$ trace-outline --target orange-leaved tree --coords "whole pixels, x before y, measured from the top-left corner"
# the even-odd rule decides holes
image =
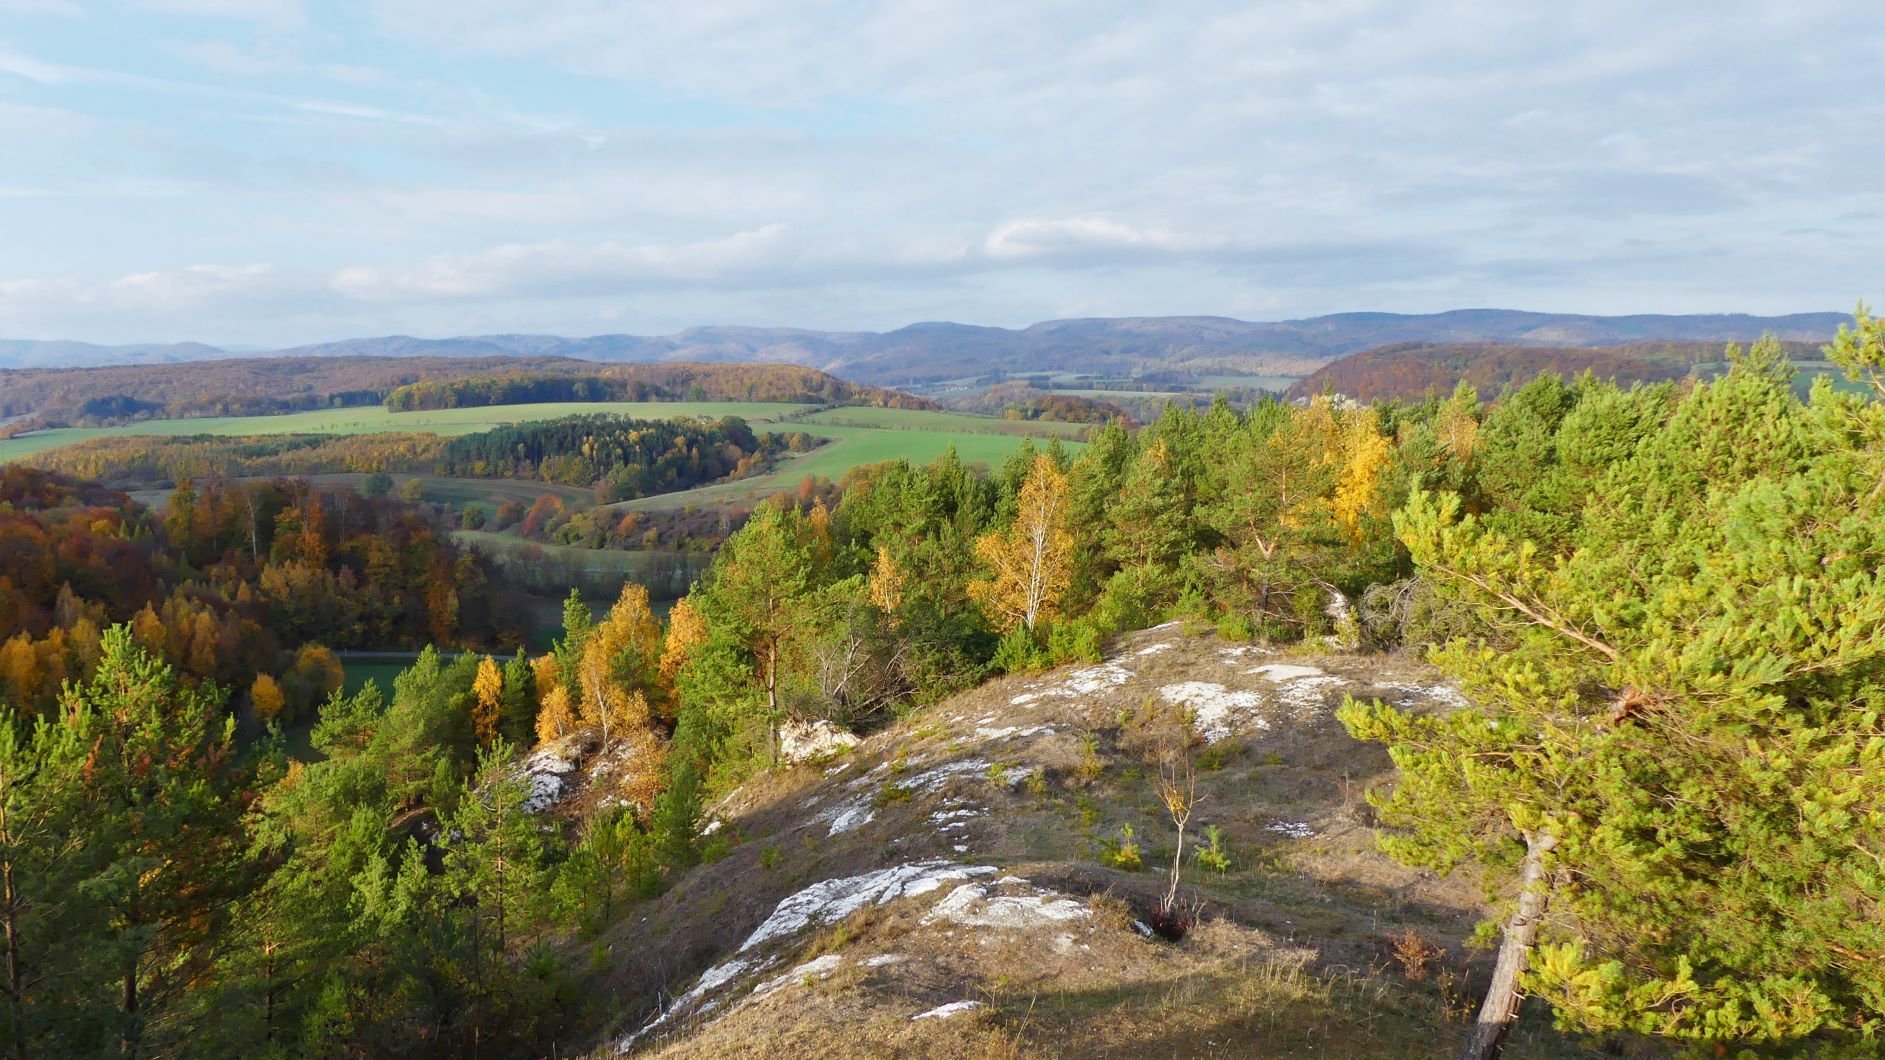
[[[1071,561],[1074,539],[1067,526],[1069,502],[1068,479],[1048,454],[1038,455],[1020,491],[1017,515],[1011,527],[983,535],[976,542],[976,555],[989,570],[992,577],[972,582],[970,590],[1004,632],[1019,625],[1033,632],[1039,622],[1052,619],[1071,580]]]
[[[472,688],[473,693],[472,718],[475,736],[480,746],[489,747],[497,740],[503,703],[503,679],[501,671],[489,655],[480,660]]]

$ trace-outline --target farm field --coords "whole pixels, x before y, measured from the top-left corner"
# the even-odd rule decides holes
[[[809,422],[797,425],[811,433],[831,439],[818,449],[782,460],[772,472],[749,478],[618,503],[617,508],[651,511],[741,503],[757,500],[796,485],[807,476],[836,480],[852,468],[865,464],[902,459],[922,465],[940,457],[953,445],[964,463],[998,465],[1030,438],[1042,445],[1058,436],[1069,452],[1078,452],[1086,443],[1073,440],[1058,430],[1047,436],[1018,433],[970,433],[938,427],[930,429],[895,429],[843,426]],[[1084,425],[1025,423],[946,413],[903,413],[952,419],[972,424],[1011,423],[1019,427],[1075,428],[1084,431]],[[900,410],[869,410],[879,412],[896,412]]]
[[[1199,388],[1207,391],[1235,387],[1253,387],[1281,393],[1300,380],[1303,376],[1293,375],[1260,375],[1222,374],[1204,376],[1196,380]]]
[[[1136,400],[1153,399],[1171,399],[1183,396],[1192,396],[1190,391],[1135,391],[1100,389],[1055,389],[1052,394],[1083,397],[1106,401],[1118,399]]]
[[[823,410],[795,419],[811,431],[813,426],[936,432],[940,431],[958,435],[967,433],[1076,439],[1082,438],[1089,425],[1048,421],[1007,420],[993,417],[977,416],[958,412],[849,407]]]
[[[474,433],[503,425],[582,414],[607,413],[649,419],[742,417],[756,424],[769,423],[816,406],[759,402],[581,402],[514,405],[393,413],[378,405],[264,416],[191,418],[147,421],[107,428],[58,428],[0,441],[0,463],[15,460],[46,450],[98,437],[119,436],[173,437],[203,434],[228,436],[297,433],[345,435],[408,431],[455,435]]]

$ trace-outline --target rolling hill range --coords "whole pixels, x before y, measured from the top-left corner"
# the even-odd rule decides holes
[[[1652,341],[1703,342],[1750,341],[1769,330],[1787,341],[1825,342],[1848,317],[1836,312],[1764,317],[1736,314],[1600,316],[1468,308],[1433,314],[1350,313],[1275,322],[1250,322],[1210,316],[1098,318],[1048,321],[1016,330],[942,322],[914,324],[888,332],[834,332],[784,328],[720,326],[693,328],[667,336],[606,335],[578,338],[537,335],[489,335],[431,339],[397,336],[360,338],[272,351],[272,355],[418,357],[563,357],[610,362],[708,361],[785,363],[814,367],[854,381],[886,385],[916,385],[995,373],[1063,372],[1118,376],[1174,368],[1302,375],[1344,354],[1393,343],[1426,342],[1602,347]],[[74,342],[0,341],[0,368],[167,363],[255,355],[196,343],[106,347]]]

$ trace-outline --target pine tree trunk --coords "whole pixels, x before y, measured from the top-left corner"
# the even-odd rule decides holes
[[[121,1041],[121,1055],[135,1060],[140,1055],[141,1043],[141,1028],[137,982],[136,956],[129,957],[123,979],[121,1005],[125,1021]]]
[[[12,859],[8,857],[0,868],[0,879],[4,880],[5,923],[4,921],[7,968],[7,990],[12,1019],[16,1060],[26,1060],[28,1038],[23,1009],[23,984],[24,972],[21,959],[18,920],[19,899],[15,889]]]
[[[779,714],[778,709],[777,684],[778,646],[775,639],[769,643],[768,650],[765,681],[767,697],[767,712],[769,747],[772,766],[776,768],[780,762]]]
[[[1460,1060],[1494,1060],[1500,1055],[1504,1041],[1517,1017],[1522,996],[1519,989],[1519,980],[1526,967],[1535,938],[1537,926],[1544,915],[1549,901],[1549,882],[1545,868],[1545,856],[1557,845],[1557,838],[1549,834],[1529,834],[1525,837],[1527,845],[1521,876],[1521,889],[1516,909],[1506,925],[1491,983],[1475,1024],[1460,1055]]]

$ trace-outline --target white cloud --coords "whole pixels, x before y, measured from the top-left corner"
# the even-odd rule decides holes
[[[1097,251],[1145,251],[1171,253],[1219,249],[1229,242],[1223,235],[1193,235],[1156,227],[1137,227],[1106,218],[1072,218],[1068,219],[1019,219],[1002,224],[990,233],[984,243],[985,254],[994,259],[1015,259],[1079,254]]]
[[[26,139],[65,140],[81,136],[90,131],[95,123],[91,118],[78,112],[63,108],[21,104],[0,100],[0,134],[15,139],[11,142],[17,145]]]
[[[105,286],[102,292],[106,303],[129,308],[178,309],[218,303],[233,298],[249,298],[278,287],[280,277],[274,265],[260,263],[238,266],[194,265],[174,270],[137,273],[121,277]]]
[[[470,254],[436,256],[415,267],[390,269],[354,266],[337,271],[332,280],[333,289],[354,299],[444,298],[541,296],[566,297],[613,292],[638,286],[712,284],[786,263],[789,254],[788,231],[784,225],[770,225],[715,240],[677,245],[603,243],[588,245],[553,243],[503,245]]]

